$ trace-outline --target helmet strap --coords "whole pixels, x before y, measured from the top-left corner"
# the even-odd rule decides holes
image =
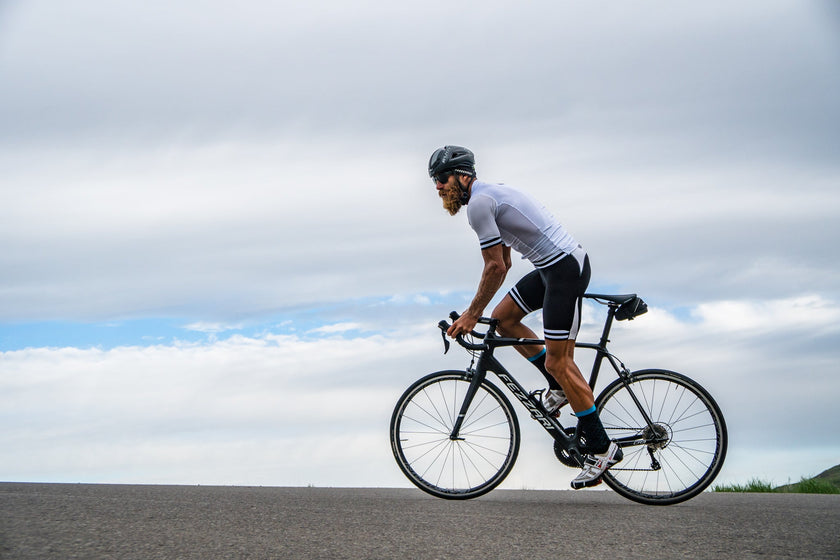
[[[467,205],[471,195],[471,186],[477,178],[473,175],[469,175],[470,180],[468,184],[465,188],[461,186],[460,180],[458,180],[458,185],[461,192],[461,198],[460,198],[462,205]],[[459,173],[456,171],[457,176],[468,176],[468,175]]]

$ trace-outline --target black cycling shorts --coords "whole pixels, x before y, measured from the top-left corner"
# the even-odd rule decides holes
[[[582,248],[578,248],[555,264],[546,268],[536,269],[522,278],[509,293],[514,302],[527,314],[543,308],[544,337],[549,340],[572,340],[576,339],[580,326],[583,296],[589,284],[591,273],[588,255]]]

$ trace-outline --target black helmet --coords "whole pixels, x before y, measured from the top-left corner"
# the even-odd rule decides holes
[[[475,160],[473,152],[466,148],[458,146],[446,146],[436,150],[432,155],[429,162],[429,176],[433,177],[437,174],[447,171],[454,171],[471,176],[475,176]]]

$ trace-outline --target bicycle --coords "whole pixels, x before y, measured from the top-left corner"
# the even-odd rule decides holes
[[[555,455],[564,466],[582,468],[584,444],[573,427],[565,427],[542,407],[542,389],[528,393],[494,356],[495,348],[545,343],[539,339],[508,338],[496,334],[498,320],[484,317],[478,323],[489,327],[483,334],[474,330],[468,338],[456,337],[457,342],[473,355],[468,369],[433,372],[412,384],[397,401],[390,423],[391,448],[399,467],[412,483],[429,494],[446,499],[469,499],[483,495],[498,486],[512,470],[520,448],[520,429],[517,416],[507,396],[486,377],[490,370],[554,440]],[[606,348],[614,320],[629,320],[648,311],[645,302],[634,294],[622,295],[587,294],[583,297],[609,307],[599,343],[576,342],[575,347],[595,350],[596,356],[588,381],[593,390],[603,363],[606,359],[618,376],[594,399],[604,427],[624,451],[624,460],[605,472],[601,479],[620,495],[642,504],[669,505],[689,500],[708,487],[720,471],[726,455],[728,438],[725,420],[715,400],[701,385],[684,375],[663,369],[646,369],[632,372]],[[444,320],[438,324],[443,336],[445,353],[450,349],[446,334],[449,324]],[[453,311],[449,318],[455,321],[459,315]]]

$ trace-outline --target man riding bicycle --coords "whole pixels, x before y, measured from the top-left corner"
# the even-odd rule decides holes
[[[428,169],[445,209],[453,216],[466,205],[469,223],[478,235],[484,266],[476,294],[469,307],[453,324],[446,333],[453,338],[471,332],[487,306],[501,286],[511,265],[511,247],[534,265],[535,269],[518,281],[491,313],[499,322],[497,332],[503,336],[519,338],[537,338],[536,334],[520,321],[528,314],[542,308],[545,346],[525,345],[515,348],[544,374],[550,387],[543,395],[543,406],[551,415],[559,414],[560,408],[568,403],[578,419],[578,429],[586,454],[583,469],[570,485],[576,489],[597,485],[603,472],[624,458],[622,451],[606,434],[595,406],[593,393],[574,361],[575,340],[579,329],[583,295],[591,275],[588,254],[545,207],[526,194],[504,184],[492,184],[477,180],[474,153],[460,146],[446,146],[435,151],[430,158]]]

